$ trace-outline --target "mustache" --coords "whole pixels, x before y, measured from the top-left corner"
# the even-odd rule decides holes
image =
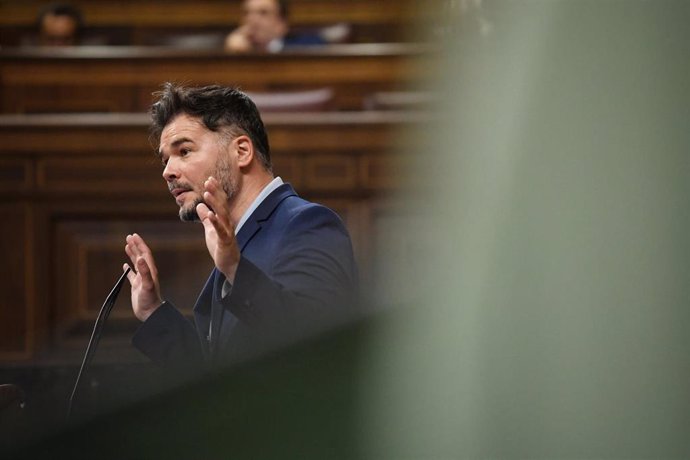
[[[173,182],[168,182],[167,187],[168,185],[169,192],[171,192],[175,189],[181,189],[187,191],[193,190],[193,188],[189,184],[177,181],[171,181]]]

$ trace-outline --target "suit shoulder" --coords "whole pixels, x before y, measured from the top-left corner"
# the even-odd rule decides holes
[[[340,217],[336,212],[325,206],[320,204],[308,201],[296,196],[292,196],[285,200],[285,215],[288,225],[302,222],[321,223],[330,222],[342,226],[343,223]]]

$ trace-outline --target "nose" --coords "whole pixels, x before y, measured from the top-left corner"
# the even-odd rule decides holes
[[[174,180],[179,179],[179,172],[173,157],[170,157],[167,162],[162,173],[163,178],[168,182],[170,182]]]

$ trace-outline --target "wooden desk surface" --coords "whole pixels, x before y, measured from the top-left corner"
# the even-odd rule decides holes
[[[122,112],[143,111],[150,105],[152,93],[165,81],[186,82],[199,85],[216,83],[234,85],[249,91],[263,91],[325,87],[335,88],[335,109],[358,109],[362,107],[362,99],[372,92],[410,87],[423,81],[433,71],[435,54],[426,44],[354,44],[299,48],[277,54],[231,55],[218,50],[196,50],[153,47],[80,47],[65,49],[0,49],[0,79],[3,113],[69,112],[88,111]]]
[[[83,113],[79,114],[0,114],[0,134],[3,140],[3,147],[0,151],[0,158],[32,153],[42,156],[68,151],[73,155],[83,155],[93,156],[99,152],[108,153],[112,150],[143,151],[147,152],[152,149],[147,140],[147,131],[150,117],[144,113]],[[266,113],[262,118],[269,134],[272,150],[307,151],[318,151],[324,153],[331,151],[344,151],[355,152],[363,148],[370,150],[386,149],[392,147],[392,140],[389,136],[401,127],[423,123],[429,119],[428,114],[415,111],[359,111],[355,112],[338,112]],[[105,142],[108,138],[102,136],[107,133],[120,141],[116,144]],[[309,137],[304,137],[305,132],[309,133]]]

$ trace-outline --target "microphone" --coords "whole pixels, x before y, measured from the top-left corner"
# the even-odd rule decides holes
[[[118,280],[106,298],[102,306],[95,322],[91,337],[88,343],[84,357],[73,388],[69,401],[66,419],[68,422],[71,415],[73,406],[82,375],[85,369],[91,361],[95,352],[107,319],[116,301],[125,279],[131,268],[127,267]]]
[[[0,412],[7,408],[16,404],[23,409],[25,404],[26,397],[24,391],[18,386],[14,384],[0,384]]]

